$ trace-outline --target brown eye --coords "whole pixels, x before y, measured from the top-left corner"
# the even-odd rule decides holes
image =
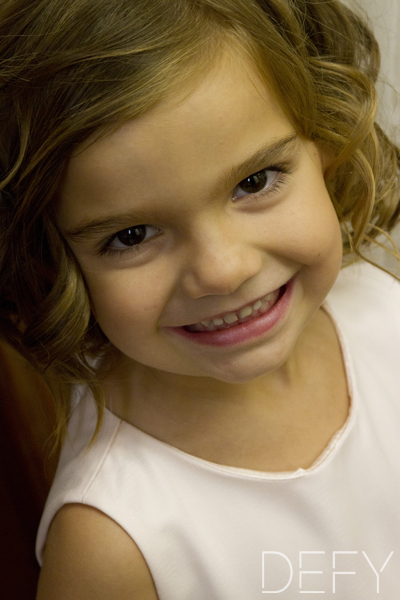
[[[239,183],[238,188],[240,188],[247,194],[251,194],[256,193],[260,191],[264,188],[266,184],[268,179],[268,175],[269,171],[264,170],[251,175]]]
[[[117,232],[107,247],[111,250],[125,250],[130,247],[137,246],[160,233],[160,230],[156,227],[148,225],[140,225],[132,227]]]
[[[133,246],[139,244],[145,240],[146,236],[146,232],[147,226],[145,225],[141,225],[126,229],[118,233],[115,237],[118,241],[122,244],[126,246]]]
[[[272,191],[277,185],[277,184],[281,179],[284,172],[283,168],[271,167],[257,172],[242,180],[237,186],[234,191],[233,200],[237,200],[246,196],[249,196],[264,192]]]

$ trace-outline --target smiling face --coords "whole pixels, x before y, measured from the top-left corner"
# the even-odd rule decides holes
[[[227,54],[198,86],[179,97],[169,97],[142,116],[80,151],[70,160],[61,189],[57,215],[58,223],[81,266],[99,324],[113,345],[135,364],[171,374],[209,377],[227,382],[245,382],[283,367],[295,355],[299,336],[307,327],[335,281],[341,265],[342,242],[338,220],[325,186],[320,155],[314,144],[301,140],[249,62]]]

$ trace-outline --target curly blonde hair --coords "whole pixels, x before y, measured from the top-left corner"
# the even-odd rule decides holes
[[[94,319],[84,280],[73,255],[58,230],[51,212],[68,157],[79,144],[94,134],[100,135],[147,111],[167,93],[207,72],[223,44],[238,43],[252,58],[262,77],[268,82],[295,129],[302,137],[313,141],[333,158],[326,174],[326,183],[344,231],[344,253],[355,255],[381,232],[390,232],[400,217],[400,152],[376,123],[376,85],[379,69],[379,49],[374,36],[358,15],[336,0],[128,0],[3,0],[0,9],[0,214],[2,234],[0,245],[0,329],[4,337],[47,377],[57,398],[59,432],[64,432],[69,410],[70,387],[80,382],[89,385],[99,406],[100,427],[103,406],[100,382],[107,360],[94,362],[93,358],[111,356],[111,346]]]

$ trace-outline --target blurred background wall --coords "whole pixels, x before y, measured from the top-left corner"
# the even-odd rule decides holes
[[[380,46],[382,61],[380,80],[377,87],[379,100],[378,122],[390,137],[400,146],[400,0],[341,0],[348,6],[367,16],[370,25],[374,32]],[[372,252],[379,262],[400,276],[400,269],[396,262],[386,252],[378,250]],[[400,226],[391,235],[399,248],[400,246]]]
[[[400,0],[344,0],[347,5],[367,14],[370,23],[380,45],[382,57],[381,79],[378,87],[379,95],[381,100],[380,121],[385,130],[400,141],[400,14]]]

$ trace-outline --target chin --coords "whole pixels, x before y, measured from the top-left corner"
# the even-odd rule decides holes
[[[251,356],[242,361],[233,361],[216,369],[214,364],[213,372],[209,376],[223,382],[235,384],[244,384],[263,377],[277,370],[283,366],[290,356],[290,352],[275,353],[272,358],[270,353],[261,352],[259,356]]]

